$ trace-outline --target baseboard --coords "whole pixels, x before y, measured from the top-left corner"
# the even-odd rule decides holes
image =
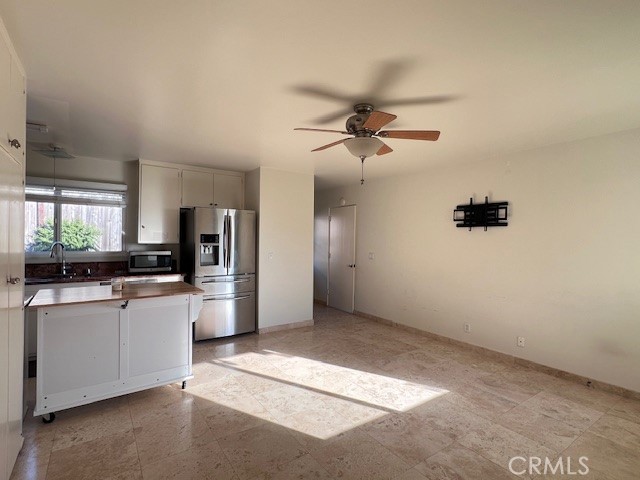
[[[270,327],[258,328],[258,333],[261,334],[271,333],[280,331],[293,329],[307,327],[314,325],[314,319],[298,322],[286,324],[272,326]]]
[[[314,298],[313,303],[321,305],[326,306],[327,304],[326,300],[318,299]]]
[[[640,392],[586,377],[508,354],[507,354],[469,343],[398,323],[391,320],[359,311],[354,311],[354,315],[386,325],[396,327],[406,331],[431,338],[435,340],[469,349],[475,351],[502,362],[520,365],[528,368],[560,378],[579,383],[601,391],[616,394],[621,396],[640,400]]]

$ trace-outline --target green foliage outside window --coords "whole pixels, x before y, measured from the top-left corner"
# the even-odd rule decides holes
[[[93,225],[86,224],[80,220],[66,220],[62,222],[61,235],[61,242],[65,245],[65,249],[69,251],[96,251],[101,232],[99,228]],[[36,228],[33,235],[33,239],[28,247],[28,251],[36,252],[41,251],[48,251],[54,241],[54,234],[55,230],[53,220],[47,220],[44,224]]]

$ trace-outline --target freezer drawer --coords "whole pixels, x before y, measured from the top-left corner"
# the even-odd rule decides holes
[[[194,337],[195,341],[222,337],[243,333],[254,332],[256,328],[255,313],[255,292],[244,292],[227,295],[204,295],[203,300],[203,305],[195,325],[195,333]]]
[[[249,292],[255,292],[255,274],[248,274],[246,275],[216,276],[217,277],[201,277],[195,279],[194,286],[203,289],[206,295],[216,295]]]

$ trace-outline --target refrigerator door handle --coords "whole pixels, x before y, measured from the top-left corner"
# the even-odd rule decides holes
[[[227,269],[227,238],[228,234],[227,225],[227,217],[225,214],[223,224],[223,240],[222,244],[223,252],[223,267]]]
[[[235,296],[231,296],[232,294],[230,295],[226,295],[222,297],[213,296],[211,297],[206,297],[206,295],[203,299],[203,302],[214,301],[220,301],[241,300],[251,298],[251,295]]]
[[[231,268],[231,249],[232,245],[233,229],[232,225],[231,216],[227,216],[228,223],[227,254],[228,255],[227,260],[227,268]]]
[[[251,295],[245,295],[241,296],[237,296],[232,298],[232,300],[242,300],[246,299],[251,298]]]
[[[250,281],[250,279],[239,279],[235,280],[206,280],[201,282],[202,284],[217,283],[245,283]]]

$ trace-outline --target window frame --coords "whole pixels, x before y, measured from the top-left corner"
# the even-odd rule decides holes
[[[25,180],[25,202],[33,201],[53,203],[54,233],[55,241],[60,239],[61,231],[62,206],[66,204],[110,206],[122,208],[122,250],[109,252],[65,251],[65,261],[85,261],[89,262],[100,261],[111,261],[126,260],[127,256],[126,249],[127,196],[127,185],[98,182],[43,178],[27,176]],[[122,201],[118,202],[100,201],[66,197],[61,194],[62,190],[95,192],[100,193],[116,193],[122,195]],[[58,263],[57,255],[50,259],[49,252],[30,252],[25,250],[25,263]],[[47,195],[28,194],[28,187],[53,189],[54,193]]]

